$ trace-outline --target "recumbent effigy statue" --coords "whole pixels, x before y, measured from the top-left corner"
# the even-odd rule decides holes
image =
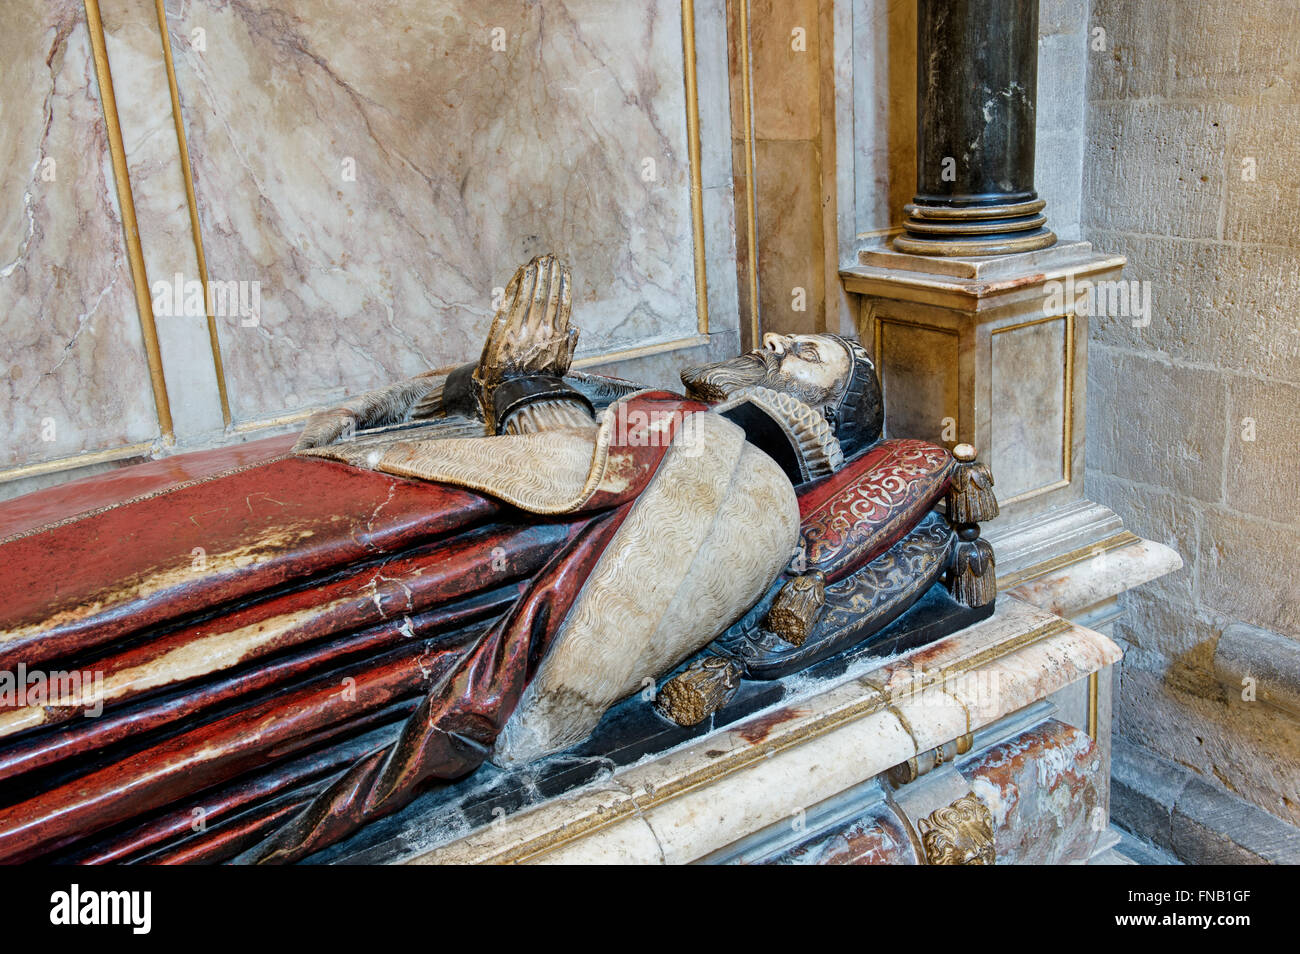
[[[661,717],[687,726],[722,717],[740,681],[778,679],[873,638],[936,586],[952,595],[948,631],[993,611],[993,556],[977,525],[997,514],[991,476],[966,444],[950,452],[925,440],[881,439],[883,402],[873,363],[858,343],[835,335],[766,336],[761,350],[682,373],[683,395],[570,369],[578,332],[570,326],[570,272],[552,256],[541,256],[514,274],[478,362],[398,383],[312,417],[293,448],[280,438],[132,466],[0,504],[0,555],[7,567],[0,667],[19,691],[0,705],[0,861],[295,862],[400,809],[429,786],[455,784],[487,761],[510,767],[562,751],[585,739],[612,706],[667,677],[653,703]]]

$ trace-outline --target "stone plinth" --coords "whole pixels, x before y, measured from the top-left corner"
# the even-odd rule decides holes
[[[1086,282],[1117,280],[1124,258],[1094,253],[1089,243],[1076,241],[1033,253],[977,258],[937,258],[873,249],[862,252],[859,265],[841,271],[846,290],[857,295],[859,336],[875,357],[885,395],[886,433],[922,437],[951,447],[960,441],[974,444],[993,470],[1003,514],[989,529],[1010,525],[1034,514],[1083,497],[1084,425],[1089,299]]]
[[[886,433],[914,433],[951,446],[959,441],[973,443],[992,468],[1002,514],[984,529],[996,555],[999,591],[1086,626],[1106,632],[1120,611],[1120,594],[1181,567],[1181,557],[1170,548],[1127,532],[1114,512],[1083,497],[1088,321],[1097,310],[1121,304],[1123,257],[1096,253],[1088,242],[1073,242],[1034,252],[969,258],[940,258],[909,255],[883,248],[861,251],[858,265],[841,271],[846,290],[855,295],[860,338],[874,353],[886,398]],[[1099,756],[1108,771],[1115,673],[1108,669],[1050,695],[1065,722],[1086,727],[1098,741]]]
[[[1093,628],[1108,625],[1118,611],[1118,594],[1181,567],[1177,552],[1128,532],[1114,512],[1083,497],[1089,319],[1100,308],[1113,309],[1118,303],[1123,256],[1096,253],[1089,242],[1069,242],[1036,252],[965,258],[916,256],[878,247],[860,252],[860,264],[840,272],[846,288],[856,300],[860,338],[874,355],[885,396],[885,433],[916,435],[952,447],[959,442],[973,443],[992,470],[1002,514],[983,529],[996,554],[1000,590]]]

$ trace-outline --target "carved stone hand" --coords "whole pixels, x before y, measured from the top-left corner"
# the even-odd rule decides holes
[[[578,339],[578,330],[569,326],[572,300],[570,271],[552,253],[534,259],[517,271],[507,286],[502,308],[496,313],[477,368],[473,374],[486,420],[493,424],[492,391],[505,380],[528,375],[550,375],[561,378],[568,370]]]

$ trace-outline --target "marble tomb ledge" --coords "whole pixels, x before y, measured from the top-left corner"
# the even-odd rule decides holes
[[[1184,565],[1179,554],[1169,546],[1137,536],[1125,529],[1119,517],[1108,508],[1084,498],[1057,507],[1008,527],[991,527],[985,535],[997,553],[998,590],[1093,629],[1107,626],[1119,612],[1118,596],[1129,590],[1179,569]]]
[[[1105,636],[1014,597],[1003,594],[992,617],[944,639],[888,659],[864,659],[833,679],[818,680],[780,703],[674,749],[617,769],[606,777],[397,860],[413,864],[516,863],[687,863],[714,856],[741,840],[804,813],[899,766],[921,763],[939,747],[968,751],[972,735],[1031,706],[1051,708],[1046,697],[1119,661],[1120,649]]]

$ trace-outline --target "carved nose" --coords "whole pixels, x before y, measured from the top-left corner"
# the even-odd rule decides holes
[[[789,337],[773,333],[767,333],[763,335],[763,344],[765,348],[779,355],[785,354],[788,349]]]

